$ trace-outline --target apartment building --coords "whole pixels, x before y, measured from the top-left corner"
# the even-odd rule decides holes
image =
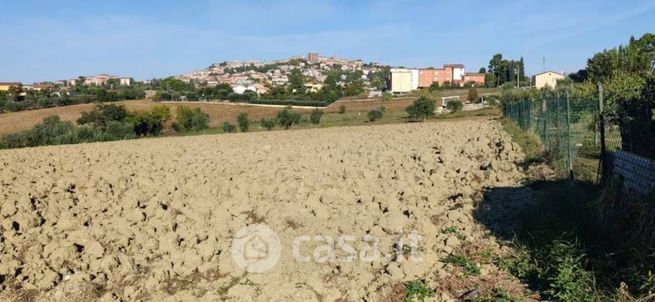
[[[485,82],[484,79],[485,75],[478,73],[465,73],[465,66],[461,64],[445,64],[443,67],[438,69],[434,68],[423,69],[419,70],[419,88],[425,88],[430,87],[433,83],[437,83],[440,87],[447,83],[453,85],[461,86],[467,83],[471,82],[475,85],[483,86]]]
[[[394,93],[408,93],[412,91],[412,72],[410,69],[400,68],[394,68],[390,69],[391,79],[390,77],[391,84],[390,82],[391,92]]]

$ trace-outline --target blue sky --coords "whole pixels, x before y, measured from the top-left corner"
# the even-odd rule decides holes
[[[415,1],[409,0],[367,1],[290,1],[221,1],[123,0],[101,1],[78,0],[60,1],[0,0],[0,81],[18,81],[27,82],[64,79],[100,73],[130,76],[141,79],[173,75],[205,67],[215,62],[234,59],[276,59],[315,51],[325,54],[395,65],[420,67],[439,66],[445,63],[464,63],[470,71],[487,66],[492,54],[499,52],[510,58],[525,57],[527,73],[531,74],[542,71],[542,57],[546,57],[546,69],[571,72],[583,67],[587,58],[597,51],[626,43],[631,35],[638,37],[648,31],[655,31],[655,1],[521,0],[500,1],[490,0]]]

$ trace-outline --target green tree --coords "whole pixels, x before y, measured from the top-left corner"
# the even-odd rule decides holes
[[[415,100],[412,105],[408,106],[406,110],[411,119],[420,119],[424,120],[428,118],[433,117],[435,114],[436,105],[434,100],[426,96],[422,96]]]
[[[651,62],[655,56],[655,34],[649,33],[643,35],[640,39],[631,38],[628,45],[619,45],[618,47],[601,52],[596,54],[587,61],[587,71],[589,79],[594,82],[603,82],[611,79],[616,71],[621,71],[631,73],[644,73],[651,70]]]
[[[455,113],[461,111],[463,107],[463,105],[461,101],[457,100],[451,100],[446,103],[446,107],[451,113]]]
[[[93,111],[87,112],[82,112],[81,117],[77,119],[77,123],[81,125],[86,124],[90,124],[94,126],[103,127],[110,121],[122,121],[128,117],[128,112],[124,105],[117,105],[111,104],[107,105],[103,104],[97,104]]]
[[[374,122],[377,120],[381,119],[383,116],[385,111],[385,107],[381,106],[378,107],[368,112],[367,116],[370,122]]]
[[[323,111],[319,109],[315,109],[311,112],[309,120],[311,124],[317,125],[321,122],[320,121],[323,114]]]
[[[194,108],[193,111],[193,115],[191,121],[192,128],[194,131],[198,131],[203,130],[208,128],[209,120],[209,116],[205,113],[199,108]]]
[[[362,94],[364,92],[363,81],[362,79],[363,73],[360,69],[356,71],[348,74],[346,78],[346,86],[344,92],[346,96],[354,96]]]
[[[209,116],[205,113],[199,108],[190,108],[185,106],[181,106],[177,108],[176,117],[176,121],[174,125],[174,130],[193,130],[197,131],[202,130],[208,128]]]
[[[275,120],[270,118],[262,118],[260,121],[260,125],[265,129],[268,131],[272,130],[275,126]]]
[[[244,112],[242,112],[238,114],[237,121],[239,128],[242,132],[248,132],[250,125],[250,121],[248,117],[248,114]]]
[[[155,118],[159,120],[163,123],[167,122],[171,117],[171,112],[169,107],[161,105],[162,106],[155,106],[151,107],[150,112]]]
[[[288,77],[289,81],[289,93],[294,94],[304,94],[305,92],[305,77],[299,69],[295,68],[291,71],[291,72]]]
[[[488,68],[489,72],[493,74],[494,75],[497,82],[496,81],[496,86],[500,86],[501,82],[500,81],[500,76],[504,71],[503,60],[504,62],[502,54],[499,53],[494,55],[490,61]]]
[[[329,72],[324,82],[324,86],[322,87],[320,92],[323,97],[328,101],[332,102],[337,100],[343,96],[343,89],[337,84],[339,76],[339,72]]]
[[[284,127],[285,129],[289,129],[292,125],[297,124],[300,122],[301,116],[299,113],[293,111],[288,107],[278,112],[277,117],[277,123]]]
[[[223,123],[222,128],[223,132],[226,133],[231,133],[236,131],[236,126],[235,126],[227,121]]]
[[[485,86],[490,88],[492,87],[496,87],[497,83],[497,78],[495,74],[493,73],[489,73],[485,74]]]
[[[159,83],[161,89],[170,91],[170,90],[178,92],[181,92],[186,90],[189,89],[188,85],[184,81],[177,79],[173,77],[168,77],[168,78],[161,80]]]

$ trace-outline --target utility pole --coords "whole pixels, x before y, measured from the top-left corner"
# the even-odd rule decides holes
[[[520,66],[517,66],[516,71],[517,87],[518,88],[520,88],[520,79],[519,81],[520,73]]]

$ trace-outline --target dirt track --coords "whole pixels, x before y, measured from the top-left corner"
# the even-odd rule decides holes
[[[524,177],[514,165],[523,156],[496,121],[469,121],[461,122],[371,126],[153,139],[0,151],[0,300],[24,298],[63,301],[105,300],[147,300],[320,301],[403,301],[403,282],[423,277],[435,291],[435,301],[456,299],[473,283],[487,293],[494,288],[503,288],[519,298],[525,293],[519,282],[480,256],[487,249],[498,255],[508,252],[471,216],[476,203],[481,200],[483,187],[516,186]],[[232,242],[239,229],[256,224],[265,225],[277,233],[281,246],[280,260],[269,270],[262,273],[248,273],[233,260]],[[358,252],[367,248],[362,238],[369,235],[379,239],[380,258],[368,263],[357,257],[352,261],[340,260],[344,250],[337,249],[335,257],[322,262],[313,255],[320,246],[319,235],[335,238],[346,235],[355,237],[352,245]],[[480,267],[480,276],[467,276],[462,269],[443,260],[452,253],[470,254]],[[414,232],[421,237],[416,246],[397,248],[398,238]],[[303,235],[310,236],[299,251],[309,262],[299,262],[292,252],[294,240]],[[422,261],[399,261],[400,256],[417,251]]]

